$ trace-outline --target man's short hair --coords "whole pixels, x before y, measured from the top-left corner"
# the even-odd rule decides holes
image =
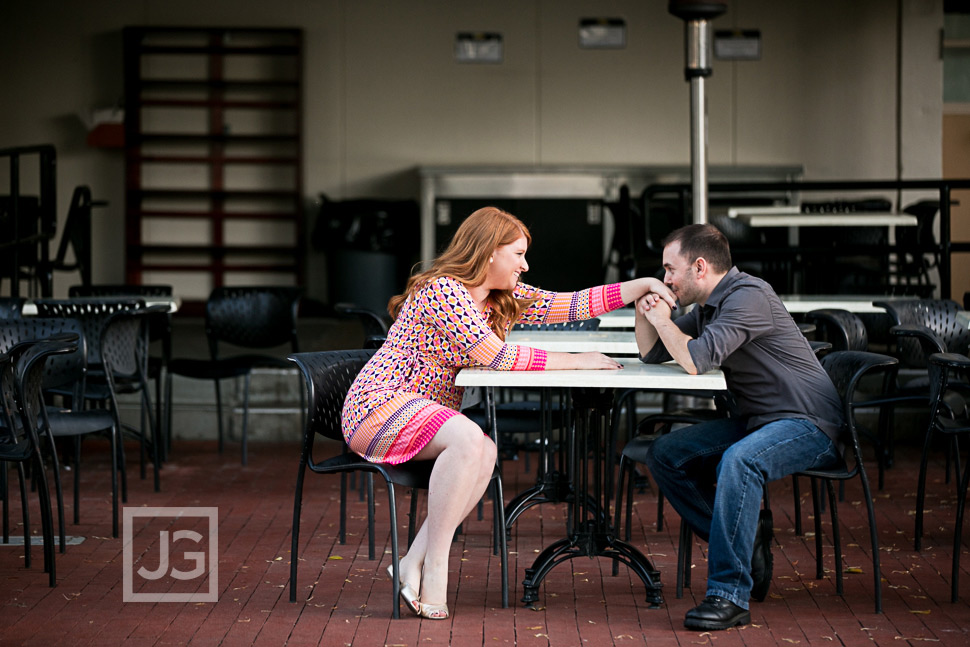
[[[674,242],[679,242],[681,255],[687,258],[689,263],[692,263],[702,256],[716,273],[727,272],[732,266],[729,242],[723,233],[711,224],[690,224],[677,229],[670,233],[662,242],[664,247]]]

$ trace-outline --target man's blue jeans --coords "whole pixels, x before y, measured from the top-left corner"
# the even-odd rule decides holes
[[[707,422],[676,430],[657,439],[648,453],[647,464],[665,497],[698,536],[709,542],[707,595],[717,595],[747,610],[753,581],[749,570],[763,493],[764,484],[802,470],[830,465],[837,461],[839,454],[835,444],[810,421],[792,418],[775,421],[747,434],[743,420],[724,419]]]

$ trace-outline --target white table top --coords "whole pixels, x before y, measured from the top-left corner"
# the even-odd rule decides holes
[[[856,313],[885,313],[884,308],[874,305],[874,301],[880,301],[893,300],[892,296],[872,295],[779,295],[790,313],[804,313],[819,309],[841,309]]]
[[[881,226],[914,226],[918,224],[916,216],[906,214],[882,212],[813,213],[799,213],[782,212],[776,211],[762,213],[741,212],[736,214],[737,219],[746,222],[753,227],[808,227]]]
[[[102,301],[108,299],[140,299],[144,302],[146,307],[164,305],[168,307],[169,313],[174,313],[178,311],[182,300],[178,297],[138,296],[121,296],[103,297],[81,297],[73,298],[72,300],[90,299],[92,301]],[[24,302],[21,313],[25,316],[35,316],[37,313],[36,303],[29,299]]]
[[[513,330],[507,338],[508,343],[519,344],[552,352],[584,352],[595,351],[607,354],[639,354],[633,331],[531,331]]]
[[[466,368],[459,372],[456,381],[457,386],[506,387],[585,387],[672,390],[726,390],[726,384],[723,373],[719,370],[696,376],[687,374],[680,366],[672,362],[661,364],[645,364],[634,358],[622,358],[617,360],[625,367],[617,370],[557,370],[535,371],[498,371],[482,368]]]

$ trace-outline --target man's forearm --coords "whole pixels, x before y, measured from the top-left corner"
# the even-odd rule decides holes
[[[653,329],[655,335],[661,340],[673,359],[689,374],[696,375],[698,371],[689,352],[687,344],[692,338],[681,331],[679,327],[670,319],[662,319],[655,324],[645,321],[648,326]]]
[[[636,311],[635,316],[635,336],[640,357],[643,358],[653,349],[659,338],[656,328],[650,323],[642,313]]]

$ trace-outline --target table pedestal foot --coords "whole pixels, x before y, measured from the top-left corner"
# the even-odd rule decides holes
[[[579,530],[570,537],[558,541],[550,545],[539,554],[531,567],[525,570],[522,602],[527,606],[532,606],[538,599],[538,588],[545,576],[558,564],[580,556],[591,557],[606,557],[625,564],[632,569],[644,583],[646,590],[646,601],[650,604],[650,608],[659,608],[663,601],[661,590],[660,574],[637,548],[624,541],[617,539],[610,533],[606,533],[593,529],[587,524],[582,524]]]

